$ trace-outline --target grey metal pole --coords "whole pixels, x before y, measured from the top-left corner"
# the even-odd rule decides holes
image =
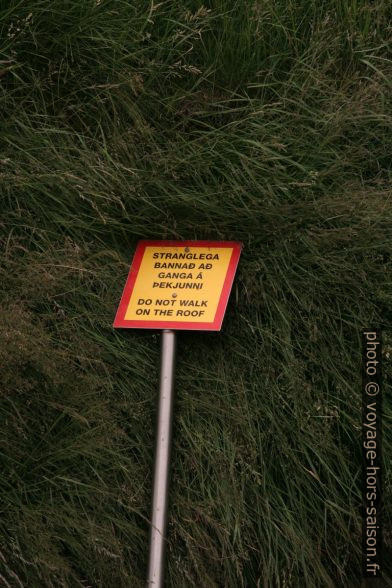
[[[164,573],[166,538],[170,466],[170,461],[172,430],[174,387],[175,346],[176,340],[174,331],[166,329],[162,331],[161,367],[157,424],[155,459],[153,481],[153,490],[150,537],[149,557],[147,587],[152,588],[164,588]]]

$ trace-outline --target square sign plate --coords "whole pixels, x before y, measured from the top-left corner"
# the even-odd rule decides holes
[[[113,325],[116,328],[140,328],[220,331],[238,262],[242,247],[242,243],[226,241],[152,241],[144,240],[138,242],[135,254]]]

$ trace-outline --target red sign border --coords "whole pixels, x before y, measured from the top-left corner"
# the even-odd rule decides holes
[[[168,329],[177,330],[204,330],[217,331],[221,330],[223,320],[232,286],[243,244],[241,242],[227,241],[204,241],[190,240],[186,241],[164,240],[140,240],[137,244],[135,252],[113,325],[114,328]],[[213,322],[195,322],[193,321],[183,322],[151,320],[126,320],[125,315],[133,290],[144,254],[145,250],[147,246],[194,247],[233,248],[217,309],[216,314]]]

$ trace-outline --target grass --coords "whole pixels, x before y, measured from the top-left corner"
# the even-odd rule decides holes
[[[135,246],[139,238],[242,240],[244,249],[221,334],[179,333],[167,575],[171,587],[354,587],[360,584],[360,437],[360,328],[374,325],[384,330],[384,383],[391,375],[391,258],[392,42],[390,2],[354,0],[235,2],[132,2],[128,0],[30,0],[26,2],[0,2],[1,42],[1,139],[1,366],[0,581],[7,587],[143,587],[146,568],[160,333],[113,330],[111,326]],[[392,586],[391,481],[391,404],[384,394],[384,584]]]

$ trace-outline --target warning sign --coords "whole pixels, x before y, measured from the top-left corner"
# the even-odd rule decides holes
[[[203,241],[144,241],[139,241],[113,326],[119,328],[187,329],[192,330],[220,330],[241,251],[242,244],[237,242]]]

